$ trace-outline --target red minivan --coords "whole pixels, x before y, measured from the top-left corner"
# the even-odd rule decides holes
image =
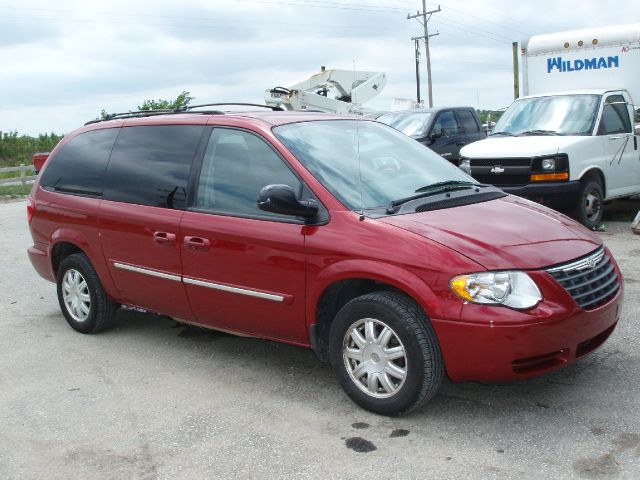
[[[36,182],[28,202],[28,218],[34,245],[27,251],[37,272],[56,284],[61,311],[72,328],[87,334],[109,326],[119,305],[134,306],[167,315],[185,323],[290,343],[312,349],[321,361],[329,361],[346,393],[363,408],[386,415],[402,414],[432,398],[446,374],[451,380],[504,381],[523,379],[554,370],[592,352],[610,336],[619,318],[623,289],[622,276],[612,256],[599,237],[563,215],[474,180],[424,146],[388,126],[363,118],[304,112],[232,112],[195,110],[181,113],[135,112],[88,124],[66,136],[52,152]]]

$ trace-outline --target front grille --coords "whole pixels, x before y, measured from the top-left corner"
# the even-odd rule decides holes
[[[498,165],[505,167],[531,167],[532,158],[475,158],[470,160],[471,167],[484,167],[482,166],[492,167]]]
[[[532,160],[531,158],[479,158],[470,160],[471,175],[480,183],[496,185],[497,186],[523,186],[529,184],[530,180]]]
[[[614,297],[620,287],[620,280],[609,256],[605,252],[601,247],[595,252],[584,257],[566,264],[558,266],[545,270],[570,294],[580,307],[586,310],[592,310],[606,303]]]
[[[497,186],[522,186],[530,183],[530,174],[517,174],[513,175],[507,174],[494,174],[476,173],[476,169],[472,169],[472,177],[480,183],[485,184],[489,184]]]

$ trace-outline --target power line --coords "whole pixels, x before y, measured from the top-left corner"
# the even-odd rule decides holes
[[[506,43],[510,44],[512,42],[508,40],[507,41],[507,37],[498,38],[489,32],[484,31],[480,31],[474,27],[470,27],[466,25],[449,23],[448,21],[439,18],[433,21],[436,23],[444,25],[454,29],[466,32],[475,37],[479,36],[485,38],[501,43],[505,44]]]
[[[477,19],[487,23],[495,25],[508,30],[528,36],[531,36],[531,34],[511,27],[507,25],[487,19],[483,17],[469,13],[466,11],[452,7],[447,4],[447,9],[457,12],[463,15]],[[511,20],[515,23],[521,23],[512,19]]]
[[[244,26],[239,26],[187,23],[179,24],[132,21],[110,20],[109,19],[65,18],[45,16],[6,16],[0,15],[0,19],[33,20],[80,23],[123,25],[144,26],[175,28],[188,28],[230,30],[246,31],[250,27]],[[355,27],[344,25],[302,24],[298,22],[272,22],[266,21],[234,20],[235,23],[256,23],[263,24],[267,23],[277,25],[291,26],[300,28],[287,29],[288,32],[296,32],[309,33],[308,27],[319,27],[323,29],[330,29],[340,32],[352,32],[359,29],[361,33],[373,32],[380,33],[395,33],[395,29],[383,29],[376,27]]]

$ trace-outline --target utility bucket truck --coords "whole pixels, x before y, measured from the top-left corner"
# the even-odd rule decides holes
[[[265,101],[267,105],[283,107],[288,110],[310,110],[333,113],[362,113],[362,104],[379,94],[386,85],[386,74],[382,72],[359,71],[335,69],[326,69],[321,66],[321,71],[312,75],[307,79],[289,86],[272,88],[265,91]]]
[[[640,24],[634,24],[535,36],[522,42],[523,89],[526,96],[515,101],[496,124],[489,138],[466,146],[461,151],[461,168],[470,170],[473,177],[482,182],[497,185],[507,192],[531,198],[548,204],[570,207],[576,219],[589,228],[596,228],[602,219],[604,201],[640,194],[640,164],[639,139],[633,125],[638,114],[632,101],[640,102]]]

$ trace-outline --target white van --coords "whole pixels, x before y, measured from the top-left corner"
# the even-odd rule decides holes
[[[522,43],[523,85],[526,96],[517,100],[508,108],[487,139],[467,145],[462,149],[460,166],[481,182],[496,185],[508,192],[555,206],[561,203],[572,208],[575,217],[588,228],[596,228],[602,219],[604,201],[640,194],[640,156],[634,123],[638,114],[634,109],[631,91],[640,91],[640,24],[573,31],[532,37]]]

